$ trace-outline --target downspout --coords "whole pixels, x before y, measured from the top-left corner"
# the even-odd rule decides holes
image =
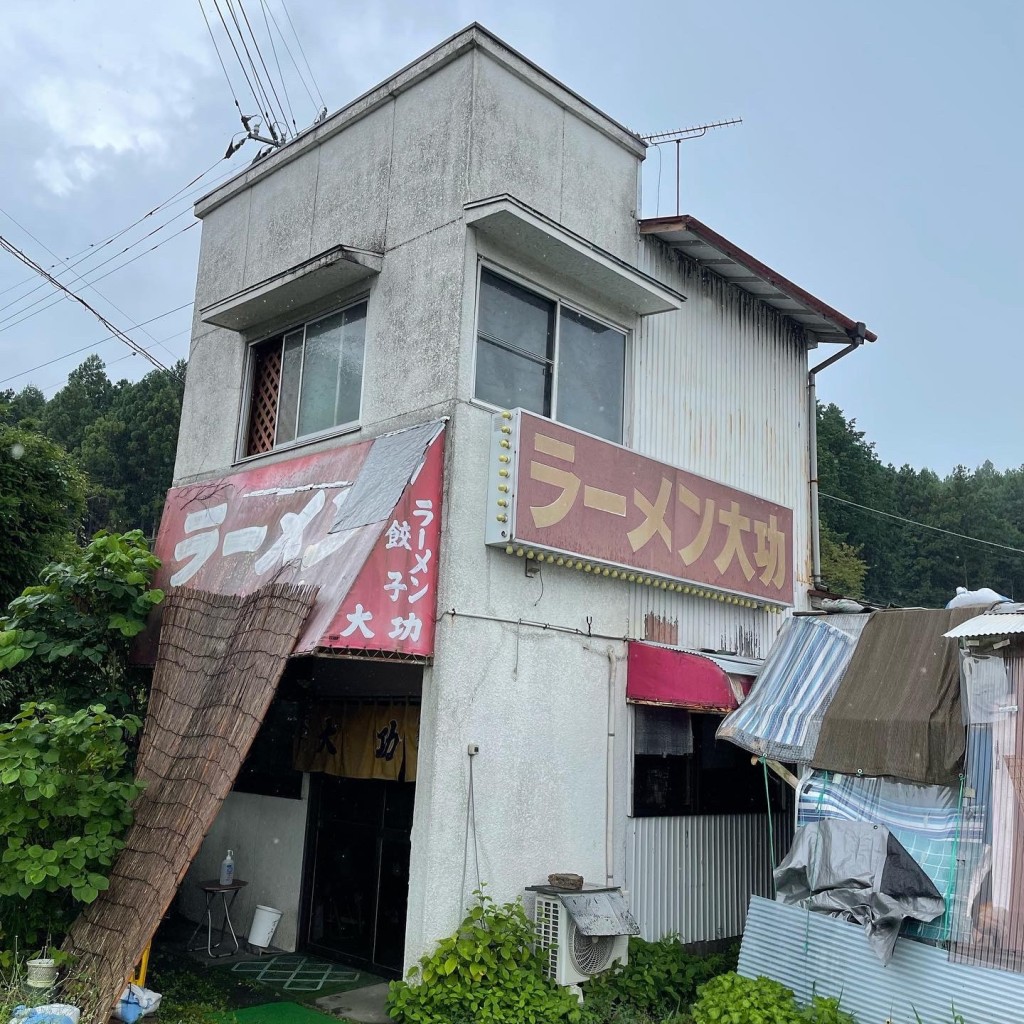
[[[859,322],[848,333],[851,340],[849,345],[808,371],[809,470],[811,551],[812,551],[812,586],[818,588],[822,585],[820,547],[818,462],[817,453],[817,419],[816,374],[823,370],[858,348],[864,343],[866,336],[866,324]]]
[[[605,852],[606,886],[614,886],[615,864],[614,850],[615,844],[615,802],[614,798],[615,776],[615,744],[616,682],[617,672],[616,657],[613,648],[609,646],[607,652],[609,667],[606,751],[606,787]]]

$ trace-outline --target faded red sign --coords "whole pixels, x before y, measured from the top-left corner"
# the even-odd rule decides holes
[[[793,603],[793,515],[790,509],[519,410],[509,437],[509,457],[515,468],[509,519],[509,542],[536,546],[650,574],[659,578],[689,582],[781,604]]]
[[[162,563],[156,585],[168,590],[185,585],[219,593],[244,595],[271,581],[319,586],[318,598],[295,651],[308,652],[318,647],[385,651],[424,656],[432,654],[436,611],[436,579],[442,490],[443,434],[442,424],[428,424],[406,431],[246,470],[212,481],[173,489],[168,493],[155,550]]]

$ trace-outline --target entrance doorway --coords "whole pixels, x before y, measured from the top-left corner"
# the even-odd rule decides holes
[[[409,876],[410,842],[415,786],[413,782],[347,778],[318,774],[313,777],[310,856],[307,874],[307,926],[306,945],[311,951],[333,958],[341,958],[386,975],[400,976],[402,971]]]

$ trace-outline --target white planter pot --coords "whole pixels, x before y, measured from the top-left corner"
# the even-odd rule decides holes
[[[48,958],[37,958],[26,962],[27,973],[26,984],[32,988],[45,989],[51,987],[56,981],[57,968],[55,960]]]

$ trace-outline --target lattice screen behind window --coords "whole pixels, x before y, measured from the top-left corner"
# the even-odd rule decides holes
[[[280,386],[282,365],[280,343],[255,352],[255,360],[249,423],[245,455],[250,456],[270,451],[274,446],[278,398]]]

